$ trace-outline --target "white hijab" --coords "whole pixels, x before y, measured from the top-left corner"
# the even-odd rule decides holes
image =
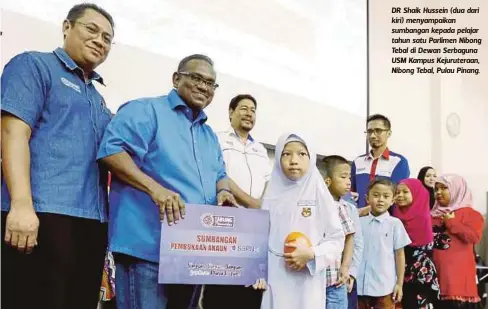
[[[295,134],[285,133],[279,139],[276,145],[274,163],[272,173],[263,198],[264,203],[267,201],[279,199],[291,203],[292,201],[283,197],[291,197],[297,200],[301,196],[308,196],[315,200],[315,187],[322,186],[327,189],[318,169],[316,167],[316,154],[312,149],[309,144],[305,142],[302,138]],[[306,147],[310,156],[309,168],[305,176],[296,181],[291,180],[283,173],[281,163],[281,155],[286,145],[291,142],[300,142]],[[308,188],[310,190],[304,190]]]
[[[269,210],[272,216],[271,221],[271,229],[269,246],[272,252],[282,252],[284,240],[290,231],[304,230],[305,234],[310,237],[313,246],[317,246],[325,241],[331,241],[340,247],[332,251],[330,246],[318,246],[330,252],[314,252],[318,255],[327,255],[326,260],[334,259],[341,254],[344,241],[344,235],[338,213],[338,209],[336,203],[330,193],[316,165],[316,154],[310,144],[301,135],[286,133],[280,137],[276,145],[275,158],[275,162],[269,183],[263,197],[263,204],[262,208]],[[296,181],[292,181],[283,173],[280,158],[286,144],[297,140],[306,146],[310,157],[309,168],[306,174],[300,179]],[[292,219],[288,222],[273,223],[273,212],[277,218],[280,212],[293,212],[301,205],[314,204],[317,218],[317,227],[305,227],[299,226],[298,220]],[[275,209],[279,209],[277,214]]]

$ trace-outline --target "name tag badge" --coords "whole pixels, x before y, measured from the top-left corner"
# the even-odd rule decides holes
[[[298,206],[316,206],[316,200],[299,200],[297,203]]]

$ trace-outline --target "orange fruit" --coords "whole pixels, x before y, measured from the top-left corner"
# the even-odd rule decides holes
[[[312,245],[310,239],[304,234],[300,232],[291,232],[286,238],[284,242],[284,252],[287,253],[292,253],[295,249],[296,248],[286,246],[286,244],[299,242],[304,243],[309,247],[313,246]]]

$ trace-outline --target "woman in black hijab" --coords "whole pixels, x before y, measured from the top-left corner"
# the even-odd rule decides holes
[[[425,188],[429,191],[430,199],[430,208],[431,210],[433,206],[435,201],[435,193],[434,191],[435,181],[437,177],[436,172],[434,168],[429,166],[427,166],[422,168],[419,172],[417,179],[421,181]]]

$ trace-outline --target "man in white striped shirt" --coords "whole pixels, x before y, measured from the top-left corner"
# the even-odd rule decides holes
[[[257,100],[249,94],[240,94],[233,98],[229,105],[229,116],[231,125],[228,130],[217,133],[223,154],[227,174],[231,181],[229,181],[231,190],[239,205],[246,208],[260,208],[261,204],[260,200],[263,194],[270,175],[271,165],[265,147],[251,136],[249,132],[253,129],[256,119]],[[262,292],[249,287],[237,286],[207,285],[204,290],[202,303],[204,309],[228,309],[230,304],[239,304],[239,308],[254,309],[259,309],[261,304]]]
[[[253,96],[246,94],[242,94],[233,98],[229,105],[229,116],[231,124],[228,130],[217,133],[222,150],[226,168],[227,175],[232,179],[235,185],[231,185],[232,192],[241,206],[248,208],[260,208],[260,199],[263,193],[270,175],[270,162],[265,147],[251,136],[250,132],[253,128],[256,121],[256,114],[257,102]]]

